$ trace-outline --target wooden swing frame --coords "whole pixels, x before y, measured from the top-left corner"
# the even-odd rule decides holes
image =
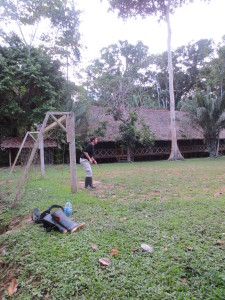
[[[45,177],[44,149],[44,137],[46,133],[58,126],[66,133],[67,142],[69,143],[70,163],[70,174],[71,192],[76,194],[77,190],[76,160],[75,137],[75,127],[74,112],[47,112],[41,128],[39,132],[28,132],[24,138],[17,155],[9,174],[8,181],[11,177],[11,175],[15,166],[20,153],[23,147],[28,136],[30,135],[35,141],[33,148],[17,189],[15,197],[12,203],[11,208],[13,208],[18,200],[23,184],[26,179],[34,158],[37,149],[40,149],[41,174],[42,179]],[[50,117],[54,122],[47,126],[47,123]],[[37,134],[36,140],[33,135],[34,133]],[[66,122],[66,128],[62,123]]]

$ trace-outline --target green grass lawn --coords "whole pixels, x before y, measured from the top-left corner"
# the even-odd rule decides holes
[[[181,162],[170,162],[166,161],[114,164],[106,164],[93,167],[94,177],[98,186],[96,191],[85,191],[81,182],[85,174],[79,164],[77,174],[80,188],[77,194],[70,194],[70,175],[68,166],[55,166],[46,168],[46,178],[41,180],[39,168],[35,167],[14,210],[8,208],[12,199],[16,184],[23,169],[16,168],[12,181],[6,184],[9,169],[5,168],[0,169],[1,225],[0,248],[4,250],[0,255],[1,281],[0,298],[9,299],[7,290],[13,278],[18,278],[18,289],[11,299],[158,299],[203,299],[225,299],[225,242],[225,211],[225,157],[215,159],[192,159]],[[35,206],[42,211],[52,204],[64,205],[68,197],[73,202],[73,220],[87,223],[83,229],[73,234],[63,235],[55,231],[48,233],[39,225],[29,224],[28,218]],[[99,258],[110,258],[111,266],[102,269]],[[152,246],[155,252],[149,254],[140,248],[142,243]],[[109,251],[113,248],[118,250],[118,254],[111,256]],[[92,242],[99,248],[94,252],[91,246]],[[130,251],[133,248],[138,248],[137,252]]]

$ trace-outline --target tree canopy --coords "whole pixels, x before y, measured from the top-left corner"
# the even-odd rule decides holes
[[[30,55],[28,53],[22,42],[14,35],[10,41],[10,47],[0,46],[0,95],[1,135],[9,135],[13,136],[24,135],[24,130],[30,130],[34,122],[42,123],[44,114],[48,111],[59,109],[64,106],[65,92],[65,87],[66,81],[60,69],[60,62],[56,60],[52,60],[48,54],[39,49],[32,48]]]
[[[42,122],[45,112],[49,110],[68,110],[73,108],[71,95],[79,92],[73,83],[69,81],[68,70],[70,65],[75,65],[80,59],[80,42],[79,23],[80,11],[76,9],[75,4],[73,0],[63,1],[65,0],[22,0],[18,1],[14,0],[1,0],[0,5],[1,14],[0,17],[0,22],[2,26],[0,33],[0,61],[1,75],[0,80],[1,124],[2,126],[0,135],[24,135],[23,130],[29,130],[34,122]],[[66,77],[62,72],[66,73]]]
[[[182,102],[182,110],[188,111],[196,123],[202,128],[204,137],[211,157],[218,157],[219,136],[222,129],[225,128],[225,92],[222,97],[223,98],[218,97],[214,94],[209,91],[207,93],[201,92],[197,92],[192,98],[186,99]]]
[[[193,2],[193,0],[157,0],[159,1],[151,0],[141,0],[143,1],[135,0],[108,0],[110,4],[112,10],[118,10],[118,15],[124,19],[126,19],[130,17],[134,17],[141,16],[142,18],[146,18],[148,16],[156,16],[159,21],[162,20],[166,20],[166,16],[168,4],[170,1],[170,13],[174,13],[177,7],[181,6],[181,5]]]
[[[0,3],[0,8],[2,11],[0,21],[9,28],[15,34],[19,35],[29,54],[33,45],[42,45],[43,48],[47,50],[53,55],[58,55],[62,58],[69,57],[75,62],[79,60],[80,56],[80,49],[81,45],[79,43],[80,38],[79,27],[79,19],[80,11],[75,9],[75,5],[73,1],[51,0],[45,0],[39,1],[35,0],[22,0],[18,1],[14,0],[2,0]],[[2,30],[1,36],[4,40],[8,34],[8,30],[6,31]]]
[[[144,102],[147,95],[144,88],[146,77],[145,72],[147,71],[148,59],[148,47],[141,42],[139,42],[135,45],[131,45],[126,41],[119,41],[119,44],[114,44],[102,49],[100,58],[94,60],[92,64],[88,66],[86,71],[87,75],[87,80],[86,85],[90,95],[104,105],[107,105],[111,107],[122,107],[135,106],[135,103],[140,102]]]

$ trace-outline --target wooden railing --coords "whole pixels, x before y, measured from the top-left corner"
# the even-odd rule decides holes
[[[95,157],[98,158],[114,158],[118,156],[119,154],[119,149],[96,149],[95,152]]]
[[[138,148],[134,149],[131,154],[133,158],[134,157],[154,156],[161,155],[169,155],[171,151],[171,149],[168,145],[168,147],[158,147]],[[118,159],[121,157],[126,157],[126,154],[122,155],[121,154],[121,149],[119,148],[117,149],[96,149],[95,152],[95,157],[98,158],[114,158]],[[180,146],[179,148],[181,152],[182,153],[202,153],[207,152],[207,146],[205,145],[189,145],[187,146]],[[225,150],[225,145],[221,145],[220,147],[220,151]]]
[[[190,145],[188,146],[183,146],[179,147],[179,148],[182,154],[183,153],[192,153],[203,152],[207,152],[207,146],[205,145]]]
[[[146,148],[137,148],[132,151],[131,154],[132,157],[138,157],[164,155],[169,155],[171,151],[171,147],[150,147]],[[95,152],[95,157],[98,158],[114,158],[118,160],[127,156],[126,154],[121,154],[121,149],[119,148],[117,149],[96,149]],[[189,145],[187,146],[180,146],[179,148],[182,154],[193,153],[202,153],[207,152],[207,146],[205,145]],[[220,145],[220,149],[219,150],[220,152],[225,151],[225,145]]]
[[[132,151],[132,156],[136,157],[139,156],[144,156],[155,155],[170,154],[170,147],[151,147],[147,148],[138,148]]]

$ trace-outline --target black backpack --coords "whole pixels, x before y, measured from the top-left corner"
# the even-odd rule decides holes
[[[84,227],[85,223],[77,223],[73,221],[68,217],[65,215],[63,207],[55,204],[51,206],[46,210],[44,212],[40,213],[40,211],[36,208],[33,210],[31,218],[34,223],[39,224],[43,224],[43,226],[46,230],[48,232],[52,230],[53,229],[57,230],[64,234],[68,232],[72,233],[81,228]],[[59,208],[57,211],[51,212],[54,208]]]

